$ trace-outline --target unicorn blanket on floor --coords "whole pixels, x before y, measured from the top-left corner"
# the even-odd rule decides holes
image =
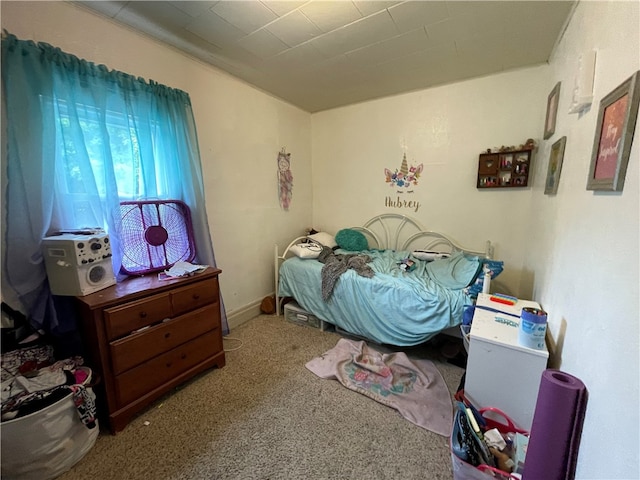
[[[363,341],[355,341],[342,338],[336,346],[322,355],[308,362],[305,367],[321,378],[338,380],[343,386],[367,396],[381,403],[397,410],[405,418],[416,425],[443,436],[449,436],[453,419],[451,395],[439,371],[431,361],[422,359],[411,360],[402,352],[384,354],[372,349]]]

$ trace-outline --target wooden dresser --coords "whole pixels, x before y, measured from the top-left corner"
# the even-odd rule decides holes
[[[97,386],[99,407],[106,411],[112,434],[123,429],[137,412],[184,381],[213,366],[220,368],[226,364],[222,341],[219,287],[218,281],[219,269],[209,268],[205,271],[190,277],[160,281],[155,274],[133,278],[86,296],[76,298],[81,312],[81,325],[87,363],[102,377],[102,383]]]

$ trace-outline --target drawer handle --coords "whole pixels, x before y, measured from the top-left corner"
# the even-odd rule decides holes
[[[139,315],[141,318],[145,318],[147,315],[148,314],[144,311],[141,311],[139,314]]]
[[[172,364],[171,362],[167,362],[166,365],[167,368],[169,368],[173,365]]]
[[[168,339],[170,336],[171,335],[170,332],[166,332],[168,333],[165,333],[164,337],[166,338],[164,339]]]
[[[198,294],[193,294],[192,297],[194,300],[198,300],[200,297],[200,295]]]
[[[182,353],[181,358],[181,359],[185,360],[183,359],[186,359],[187,356],[186,353]]]

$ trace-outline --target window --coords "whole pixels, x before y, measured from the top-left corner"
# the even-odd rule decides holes
[[[102,110],[78,102],[72,110],[65,100],[40,97],[44,108],[52,111],[57,124],[56,136],[58,145],[56,176],[56,194],[65,205],[72,205],[71,211],[58,211],[56,224],[63,228],[108,227],[100,209],[95,208],[98,203],[104,207],[110,182],[115,182],[118,198],[122,200],[133,200],[150,196],[167,197],[169,193],[166,183],[160,180],[166,176],[161,162],[148,168],[152,172],[144,172],[138,131],[158,132],[158,120],[147,121],[147,125],[142,126],[143,120],[138,116],[109,109],[104,110],[105,121],[101,122]],[[147,192],[144,173],[153,175],[153,184],[157,186],[152,192]],[[77,115],[77,122],[71,122],[71,114]],[[73,125],[79,125],[80,132],[74,131]]]

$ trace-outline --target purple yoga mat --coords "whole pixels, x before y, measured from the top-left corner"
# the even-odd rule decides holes
[[[547,369],[542,374],[523,472],[523,480],[573,480],[588,396],[586,387],[582,381],[572,375],[553,369]]]

